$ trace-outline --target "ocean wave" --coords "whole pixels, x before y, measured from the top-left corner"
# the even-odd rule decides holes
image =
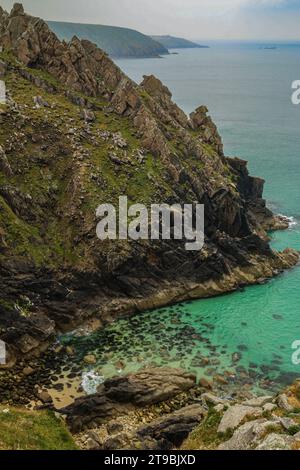
[[[91,370],[93,371],[85,372],[82,375],[82,380],[81,385],[86,394],[90,395],[96,393],[99,386],[100,385],[104,382],[105,378],[99,374],[95,371]]]
[[[278,216],[286,220],[289,224],[289,229],[291,229],[297,225],[298,225],[299,221],[293,216],[287,216],[282,214],[278,214]]]

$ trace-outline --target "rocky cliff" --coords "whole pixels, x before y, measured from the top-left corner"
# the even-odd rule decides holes
[[[263,197],[263,180],[249,176],[246,162],[236,158],[226,158],[218,131],[205,106],[201,106],[189,117],[173,103],[170,91],[154,76],[146,77],[140,85],[135,84],[110,60],[107,54],[88,41],[75,37],[68,43],[59,40],[43,20],[27,15],[20,4],[16,4],[9,14],[0,8],[0,73],[7,86],[7,104],[0,107],[0,337],[7,343],[12,364],[18,355],[36,354],[52,340],[57,330],[71,328],[92,318],[107,322],[120,315],[185,299],[212,296],[269,278],[298,262],[298,254],[290,250],[278,254],[270,249],[264,229],[283,225],[266,207]],[[205,248],[199,252],[186,252],[183,242],[167,241],[147,242],[101,241],[96,238],[95,208],[102,203],[117,203],[119,195],[128,195],[130,203],[205,203]]]

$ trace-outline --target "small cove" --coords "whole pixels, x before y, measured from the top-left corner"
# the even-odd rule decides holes
[[[225,393],[229,394],[241,389],[256,391],[274,391],[290,383],[300,374],[300,366],[292,363],[292,343],[300,337],[300,266],[265,284],[251,287],[220,297],[184,303],[120,320],[102,330],[87,336],[66,335],[60,340],[74,349],[75,377],[65,378],[66,382],[84,383],[85,390],[92,393],[105,378],[134,371],[146,366],[165,366],[182,367],[214,382]],[[291,217],[290,230],[272,234],[272,246],[279,250],[290,247],[300,250],[300,165],[299,161],[300,149],[300,108],[291,104],[291,83],[300,76],[300,47],[284,45],[275,51],[262,50],[255,44],[230,45],[214,44],[211,49],[178,51],[179,55],[171,55],[163,59],[143,60],[121,60],[117,63],[133,80],[140,81],[143,74],[155,74],[172,90],[176,102],[188,113],[200,104],[206,104],[223,137],[226,154],[248,159],[250,172],[266,179],[265,195],[269,205],[274,211]],[[88,353],[96,357],[96,364],[88,365],[82,360]]]

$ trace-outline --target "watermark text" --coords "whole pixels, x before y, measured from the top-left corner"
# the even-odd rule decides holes
[[[126,195],[119,197],[119,204],[118,208],[111,204],[103,204],[98,207],[96,211],[96,217],[101,220],[98,222],[96,230],[97,236],[100,240],[129,240],[186,240],[185,249],[188,251],[198,251],[202,249],[204,245],[204,205],[200,204],[186,204],[182,205],[178,204],[171,205],[165,204],[152,204],[150,210],[143,204],[135,204],[128,207],[128,199]]]

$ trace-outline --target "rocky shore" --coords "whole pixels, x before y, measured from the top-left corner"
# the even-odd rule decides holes
[[[77,443],[80,447],[87,450],[96,449],[122,450],[129,449],[167,450],[180,448],[190,450],[298,450],[300,446],[300,380],[280,394],[273,396],[255,396],[250,394],[233,397],[216,396],[212,391],[206,391],[195,382],[195,377],[181,370],[160,368],[145,370],[135,375],[109,380],[102,385],[96,395],[76,400],[74,404],[61,411],[65,413],[67,422],[73,432]]]
[[[279,253],[270,248],[267,231],[287,228],[287,221],[269,211],[263,198],[264,180],[250,176],[245,161],[225,156],[221,138],[205,106],[200,106],[189,117],[173,102],[171,92],[154,76],[145,77],[140,86],[133,82],[94,44],[74,37],[69,43],[60,41],[43,20],[26,15],[21,4],[16,4],[9,14],[0,7],[0,79],[6,81],[7,101],[0,110],[0,337],[7,347],[7,363],[0,366],[0,402],[9,405],[50,408],[63,414],[82,448],[125,448],[132,444],[138,448],[178,448],[192,431],[208,421],[228,420],[227,407],[232,405],[254,410],[253,416],[259,420],[271,420],[276,428],[282,408],[275,397],[261,405],[252,406],[243,402],[254,397],[233,396],[229,403],[221,397],[213,397],[215,410],[205,392],[216,387],[203,379],[198,385],[194,376],[181,370],[149,369],[133,375],[106,380],[95,395],[86,398],[76,379],[82,371],[82,363],[76,363],[73,348],[56,343],[57,335],[80,326],[94,330],[125,316],[187,300],[210,297],[265,281],[296,265],[300,255],[291,248]],[[127,194],[133,203],[201,203],[205,205],[205,247],[199,252],[187,252],[183,243],[174,241],[101,241],[96,238],[95,208],[101,203],[115,203],[121,194]],[[72,389],[70,406],[58,406],[49,392],[54,389],[60,394],[64,387]],[[280,430],[278,439],[293,447],[298,439],[287,434],[294,425]],[[82,360],[91,365],[97,360],[87,350]],[[246,416],[240,408],[237,414],[243,418],[230,430],[240,429]],[[270,404],[276,406],[271,412],[262,408]],[[217,381],[222,388],[225,379],[219,376]],[[258,431],[247,427],[247,436]]]
[[[242,392],[237,396],[219,396],[197,384],[194,376],[178,369],[161,368],[153,369],[149,368],[134,374],[105,381],[94,395],[77,399],[72,405],[60,410],[79,447],[85,450],[126,450],[168,450],[173,449],[222,450],[298,450],[300,446],[300,380],[280,394],[275,395],[255,396],[249,393]]]
[[[256,395],[242,388],[233,395],[212,387],[207,381],[202,380],[197,384],[195,376],[180,369],[164,368],[147,368],[136,373],[109,379],[99,386],[97,393],[75,399],[73,403],[64,408],[56,409],[47,391],[37,390],[35,401],[26,406],[37,412],[44,409],[52,410],[56,417],[63,421],[72,433],[74,441],[80,449],[85,450],[208,450],[300,450],[300,380],[277,394]],[[9,412],[11,404],[7,404],[6,408]]]
[[[298,253],[289,249],[280,254],[270,249],[266,230],[287,228],[287,222],[269,211],[263,198],[264,180],[249,175],[246,162],[238,158],[228,158],[224,155],[222,141],[206,107],[201,105],[189,117],[173,102],[170,91],[154,76],[145,77],[140,85],[135,84],[117,67],[105,53],[88,41],[74,37],[69,43],[60,41],[43,20],[26,15],[21,4],[16,4],[9,14],[0,8],[0,73],[7,86],[7,104],[1,107],[0,160],[1,179],[0,190],[0,286],[2,294],[0,305],[0,337],[7,345],[8,365],[12,366],[21,357],[30,359],[48,348],[59,331],[71,330],[79,325],[95,323],[96,327],[125,315],[185,300],[214,296],[269,279],[298,263]],[[201,252],[187,252],[183,243],[174,241],[144,242],[100,242],[95,236],[95,208],[102,202],[114,202],[120,194],[128,194],[133,202],[152,203],[203,203],[205,207],[205,246]]]

